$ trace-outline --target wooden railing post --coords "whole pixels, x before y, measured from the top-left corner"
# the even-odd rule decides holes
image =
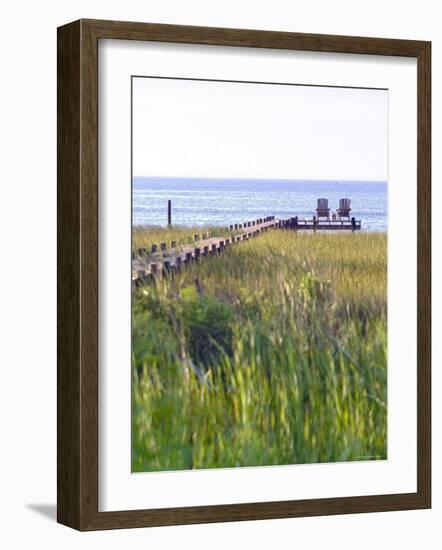
[[[166,274],[170,273],[171,269],[171,262],[169,260],[165,260],[163,263],[163,270]]]
[[[150,272],[153,277],[157,276],[158,272],[158,267],[156,263],[151,263],[150,266]]]

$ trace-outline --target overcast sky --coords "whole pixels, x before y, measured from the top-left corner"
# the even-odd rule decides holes
[[[216,177],[366,180],[387,180],[388,166],[388,91],[302,86],[233,83],[144,78],[133,78],[133,176]]]

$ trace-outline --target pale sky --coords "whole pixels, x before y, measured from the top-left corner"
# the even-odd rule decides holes
[[[388,92],[383,90],[347,89],[343,88],[193,81],[147,78],[133,78],[133,176],[209,177],[365,180],[388,180]]]

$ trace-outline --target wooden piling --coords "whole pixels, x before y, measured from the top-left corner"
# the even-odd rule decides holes
[[[171,269],[171,261],[169,260],[165,260],[163,263],[163,271],[166,273],[170,273]]]
[[[199,261],[198,260],[201,254],[201,249],[198,247],[197,246],[194,250],[194,255],[195,261]]]
[[[158,265],[155,263],[151,263],[150,266],[150,272],[152,276],[156,276],[158,272]]]
[[[151,248],[151,252],[154,253],[156,253],[158,249],[157,244],[152,244]]]
[[[163,253],[166,249],[166,243],[162,242],[161,244],[160,242],[160,249]]]
[[[171,205],[171,201],[169,198],[168,203],[168,226],[171,226],[172,224],[172,214]]]

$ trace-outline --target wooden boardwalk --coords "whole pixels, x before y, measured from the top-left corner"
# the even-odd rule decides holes
[[[277,219],[272,216],[229,226],[226,230],[226,236],[220,237],[212,237],[205,233],[194,235],[194,244],[179,246],[173,241],[167,247],[166,243],[153,244],[150,250],[142,248],[132,255],[132,281],[134,286],[145,281],[160,278],[164,275],[178,271],[183,267],[206,257],[221,255],[228,247],[255,237],[271,229],[289,229],[297,231],[340,231],[345,230],[354,232],[361,229],[361,221],[354,218],[347,220],[319,220],[315,218],[307,220],[296,217],[283,220]]]
[[[132,259],[132,281],[136,283],[149,279],[161,277],[163,274],[179,270],[184,266],[206,257],[220,255],[228,247],[255,237],[264,232],[277,227],[282,227],[282,223],[273,216],[230,226],[226,237],[211,237],[201,238],[205,235],[195,235],[195,245],[185,245],[178,248],[173,241],[167,249],[166,245],[161,246],[153,245],[151,250],[139,249]]]

